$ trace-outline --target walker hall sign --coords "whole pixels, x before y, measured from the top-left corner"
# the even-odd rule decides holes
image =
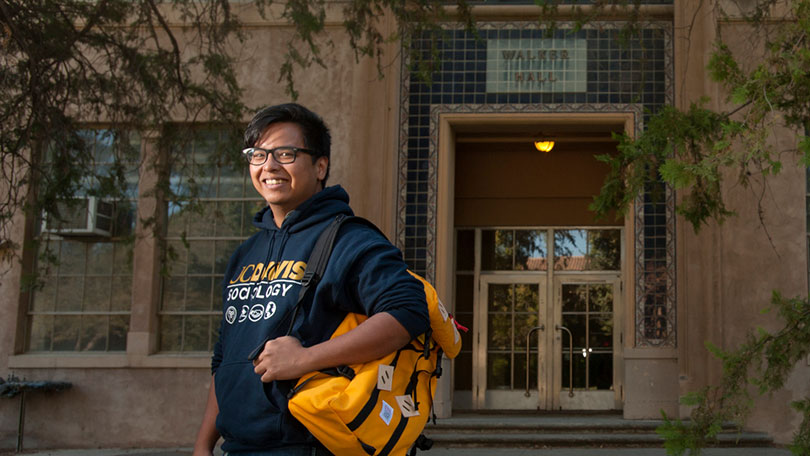
[[[543,93],[586,92],[587,50],[587,43],[585,39],[493,39],[487,41],[487,72],[486,89],[488,93]]]

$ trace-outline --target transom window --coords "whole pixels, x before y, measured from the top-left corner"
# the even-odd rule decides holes
[[[548,270],[547,257],[548,251],[547,238],[554,237],[554,271],[620,271],[620,229],[481,229],[481,271],[544,271]],[[465,245],[458,245],[461,250],[472,252],[474,236],[470,230],[459,230],[459,240],[466,240]]]

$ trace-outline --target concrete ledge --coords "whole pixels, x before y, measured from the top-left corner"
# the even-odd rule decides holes
[[[77,354],[73,353],[57,354],[48,353],[46,354],[26,354],[10,356],[8,362],[8,368],[29,368],[33,369],[42,368],[52,369],[57,368],[187,368],[210,369],[211,354],[191,355],[158,354],[148,356],[120,354]]]
[[[624,348],[623,353],[623,357],[626,359],[678,359],[678,350],[675,348]]]

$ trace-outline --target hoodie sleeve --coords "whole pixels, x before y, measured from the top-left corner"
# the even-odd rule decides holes
[[[339,239],[333,254],[345,261],[344,268],[347,287],[341,287],[346,296],[338,296],[335,301],[343,310],[364,314],[370,316],[380,312],[390,313],[414,338],[429,330],[429,317],[423,285],[409,274],[399,250],[378,233],[363,226],[356,226]]]
[[[218,333],[218,337],[214,347],[213,353],[211,361],[211,371],[212,375],[215,374],[221,363],[223,358],[222,353],[222,343],[223,327],[224,319],[221,319]]]

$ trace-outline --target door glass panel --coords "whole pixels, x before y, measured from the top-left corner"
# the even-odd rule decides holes
[[[474,319],[473,307],[474,293],[474,276],[470,274],[456,273],[455,304],[454,317],[461,324],[467,327],[472,327]],[[456,390],[472,390],[472,377],[473,331],[460,332],[462,339],[462,349],[455,359],[455,369],[453,377]]]
[[[614,230],[605,229],[603,230],[588,230],[588,242],[589,250],[588,254],[589,262],[588,266],[590,270],[620,270],[620,230]]]
[[[562,291],[562,309],[563,313],[580,312],[585,312],[587,303],[586,288],[576,286],[564,285]]]
[[[589,348],[596,349],[612,349],[613,329],[613,322],[611,317],[598,317],[590,316],[589,321]]]
[[[546,254],[547,250],[546,243],[546,234],[545,230],[515,230],[515,262],[514,269],[518,270],[547,271],[547,265]]]
[[[488,347],[491,352],[509,351],[511,348],[512,337],[511,316],[509,313],[501,313],[497,314],[491,314],[488,323]]]
[[[488,389],[511,389],[511,372],[512,368],[510,356],[508,353],[494,353],[490,352],[488,355],[488,361],[487,384]]]
[[[474,291],[474,276],[465,274],[456,274],[456,292],[455,294],[456,300],[454,313],[459,321],[466,326],[472,322]]]
[[[460,391],[465,391],[472,390],[472,361],[471,352],[465,352],[463,351],[453,360],[454,364],[454,370],[453,377],[455,390]],[[463,348],[466,345],[462,345]]]
[[[515,354],[515,389],[526,389],[526,362],[525,347],[521,352]],[[536,343],[532,343],[533,349],[530,356],[529,377],[529,386],[530,390],[537,390],[538,386],[537,379],[538,367],[538,358],[536,348]]]
[[[554,230],[554,271],[565,271],[586,270],[585,263],[585,258],[587,251],[587,235],[585,230]]]
[[[490,284],[488,292],[488,307],[490,314],[503,313],[509,312],[512,308],[513,292],[511,284]]]
[[[608,390],[612,389],[613,367],[613,356],[609,353],[599,353],[595,350],[588,355],[589,373],[588,384],[590,389],[603,390]]]
[[[474,308],[473,304],[474,296],[474,275],[457,274],[456,279],[456,301],[455,308],[453,312],[454,318],[458,323],[468,328],[472,326],[474,321]],[[471,356],[472,350],[473,331],[459,331],[462,341],[462,349],[459,355]]]
[[[586,315],[578,315],[563,315],[562,321],[564,326],[570,330],[573,341],[574,352],[580,352],[586,348],[585,342],[586,338]],[[563,347],[567,350],[569,343],[569,335],[564,332],[562,336],[563,338]]]
[[[457,230],[456,259],[456,271],[473,271],[475,267],[475,230]]]
[[[482,238],[481,265],[481,270],[511,270],[513,265],[514,239],[513,230],[481,230]]]
[[[530,314],[518,314],[515,320],[515,347],[521,350],[521,352],[525,352],[526,344],[526,338],[530,330],[538,325],[538,318],[537,314]],[[536,348],[536,340],[529,343]]]
[[[573,388],[582,389],[586,387],[586,376],[585,372],[586,366],[586,359],[574,350],[573,356],[574,360],[573,373]],[[569,386],[569,352],[566,346],[562,355],[563,364],[562,365],[562,388],[566,390]]]
[[[482,262],[481,269],[485,271],[490,270],[506,270],[523,271],[527,270],[540,271],[547,269],[546,252],[546,230],[482,230]]]
[[[589,286],[589,309],[591,313],[603,313],[612,314],[613,310],[613,299],[612,286],[607,284],[596,284]]]
[[[553,268],[558,271],[573,271],[620,270],[620,250],[621,242],[620,235],[621,231],[616,229],[576,229],[572,230],[554,230],[555,263]]]
[[[488,287],[487,380],[487,389],[525,389],[526,361],[526,337],[529,331],[538,324],[539,284],[524,284],[518,283],[500,284],[490,283]],[[532,364],[530,375],[530,384],[537,386],[537,344],[533,342],[531,350]]]
[[[562,334],[562,388],[568,388],[570,363],[573,362],[573,386],[577,388],[606,390],[612,388],[613,368],[613,299],[612,284],[572,284],[562,284],[562,324],[571,331],[573,340],[573,360],[570,359],[569,348],[571,343],[566,332]]]

